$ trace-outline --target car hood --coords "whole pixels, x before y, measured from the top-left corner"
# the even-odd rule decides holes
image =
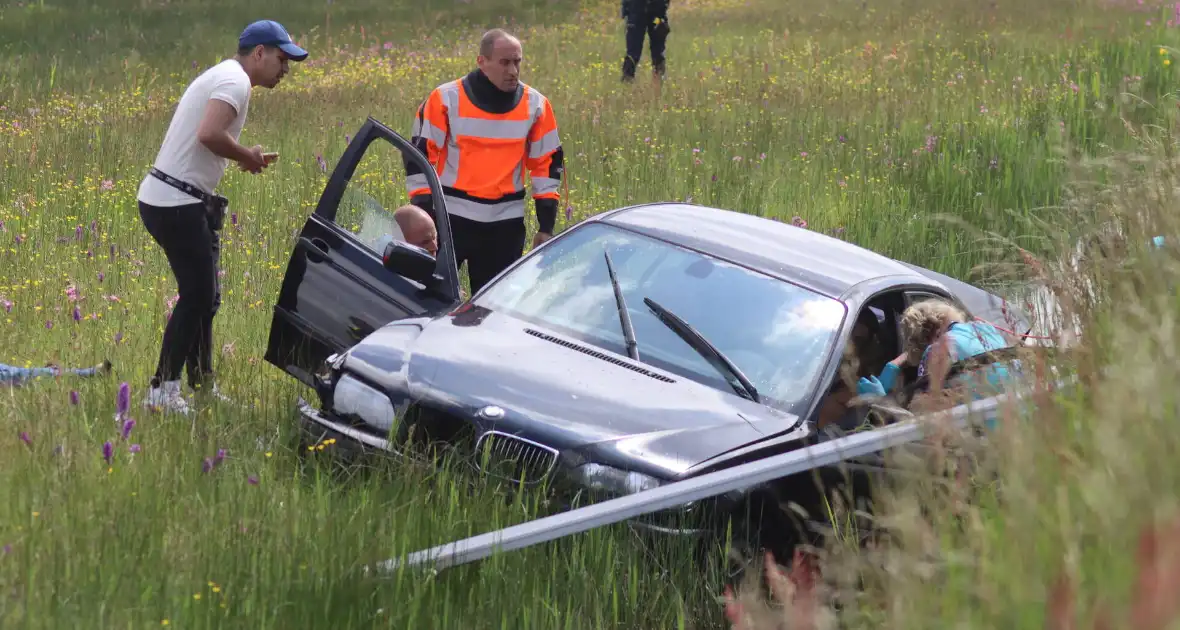
[[[796,429],[802,438],[808,431],[798,417],[608,353],[536,325],[480,307],[468,306],[438,319],[397,322],[374,332],[350,351],[344,367],[384,384],[394,395],[401,394],[479,423],[482,428],[506,431],[594,461],[669,478],[728,451]],[[502,408],[504,414],[493,421],[477,415],[488,404]]]

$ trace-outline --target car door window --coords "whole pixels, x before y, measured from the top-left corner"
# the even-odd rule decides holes
[[[405,240],[393,216],[394,210],[409,203],[403,157],[398,148],[386,142],[374,142],[369,145],[344,189],[337,208],[334,222],[340,227],[356,236],[361,243],[374,252],[380,254],[390,239]]]

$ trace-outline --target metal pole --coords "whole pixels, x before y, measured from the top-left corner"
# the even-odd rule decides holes
[[[367,574],[373,567],[377,572],[388,573],[404,566],[417,567],[433,561],[436,571],[489,557],[496,551],[516,550],[680,505],[692,501],[708,498],[812,469],[871,454],[919,440],[922,436],[921,426],[913,420],[882,428],[846,436],[822,443],[583,507],[409,554],[403,561],[392,559],[364,568]],[[1000,405],[1010,397],[1019,398],[1015,393],[1006,394],[963,405],[925,417],[935,422],[947,422],[957,428],[966,427],[972,414],[983,413],[989,419],[994,418]]]

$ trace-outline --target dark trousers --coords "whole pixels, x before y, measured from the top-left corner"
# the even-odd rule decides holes
[[[466,261],[472,296],[495,276],[514,262],[522,257],[525,243],[526,229],[524,218],[520,218],[489,222],[476,221],[451,214],[449,219],[456,256],[456,263],[460,266]]]
[[[626,17],[626,54],[622,66],[623,80],[630,80],[634,78],[637,65],[642,58],[644,39],[648,37],[653,71],[661,77],[665,76],[665,51],[666,39],[669,31],[666,12],[652,8],[640,6],[628,10]],[[657,17],[661,23],[656,24]]]
[[[205,207],[202,203],[173,207],[157,207],[140,202],[140,217],[148,232],[164,251],[177,283],[179,298],[165,327],[156,371],[152,380],[153,386],[180,378],[182,368],[186,368],[190,386],[194,388],[212,379],[212,324],[220,304],[220,289],[217,275],[220,251],[219,234],[211,229]]]

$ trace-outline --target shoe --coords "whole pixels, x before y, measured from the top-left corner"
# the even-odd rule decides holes
[[[232,404],[232,399],[227,396],[220,391],[217,383],[214,383],[211,388],[208,395],[211,396],[220,402],[226,404]]]
[[[194,386],[190,382],[190,386],[193,390],[196,396],[201,396],[210,397],[224,404],[232,404],[233,400],[221,392],[217,383],[211,377]]]
[[[159,411],[169,411],[179,413],[183,415],[188,415],[191,409],[188,403],[181,394],[181,380],[163,382],[158,386],[152,386],[144,402],[144,406]]]

